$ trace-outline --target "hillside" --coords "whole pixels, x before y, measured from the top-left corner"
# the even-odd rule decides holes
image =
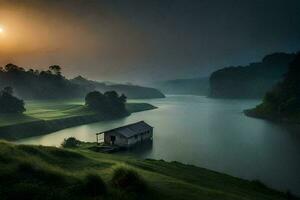
[[[164,81],[153,83],[154,87],[160,89],[163,93],[168,94],[178,94],[197,95],[208,95],[209,93],[209,79],[207,78],[194,78],[190,79],[177,79]]]
[[[270,90],[277,82],[281,80],[283,75],[288,71],[288,65],[294,58],[296,54],[279,53],[275,53],[270,55],[265,56],[261,62],[252,63],[246,66],[237,66],[227,67],[216,71],[211,75],[210,80],[210,96],[216,98],[262,98],[266,92]]]
[[[266,93],[262,103],[255,108],[250,110],[246,110],[245,113],[249,116],[274,120],[279,121],[296,123],[300,123],[300,53],[298,53],[295,59],[290,63],[288,73],[284,76],[284,80],[275,85],[272,90]]]
[[[86,79],[81,76],[79,76],[72,79],[71,78],[71,82],[79,85],[86,88],[86,90],[97,90],[103,92],[113,90],[121,94],[125,94],[128,98],[135,99],[140,99],[159,98],[163,98],[165,97],[163,93],[162,93],[158,90],[154,88],[140,86],[136,85],[122,84],[108,84],[100,82],[90,80]]]
[[[269,189],[261,183],[257,181],[247,181],[205,169],[176,162],[166,162],[162,160],[139,160],[132,158],[100,153],[79,149],[67,150],[51,147],[36,146],[16,145],[4,142],[0,142],[0,199],[41,199],[45,200],[74,199],[168,199],[176,199],[235,200],[272,200],[277,200],[290,199],[291,195],[282,193]],[[116,170],[121,168],[123,173],[117,173]],[[119,184],[115,184],[116,177],[119,178]],[[130,173],[125,173],[128,169]]]

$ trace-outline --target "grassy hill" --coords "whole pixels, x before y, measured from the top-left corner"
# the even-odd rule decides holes
[[[52,147],[17,145],[4,142],[0,142],[0,199],[103,199],[190,199],[237,200],[268,199],[272,200],[281,199],[287,199],[291,196],[270,189],[257,181],[247,181],[223,174],[190,165],[186,165],[176,162],[167,162],[160,160],[139,160],[132,158],[94,152],[81,149],[68,150]]]

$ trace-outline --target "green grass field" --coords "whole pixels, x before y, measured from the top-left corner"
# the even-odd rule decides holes
[[[190,165],[186,165],[176,162],[169,162],[154,160],[138,160],[133,158],[108,154],[98,153],[81,149],[82,148],[69,150],[51,147],[36,146],[16,145],[4,142],[0,142],[0,199],[45,199],[154,199],[158,200],[163,199],[193,199],[216,200],[271,200],[288,199],[292,196],[272,190],[257,181],[248,181]],[[146,183],[146,190],[142,192],[127,192],[113,186],[111,181],[115,168],[123,167],[136,171]],[[108,191],[106,195],[98,197],[92,197],[86,196],[84,192],[79,192],[88,174],[101,177],[104,181]],[[130,181],[125,184],[131,184]]]
[[[26,112],[23,114],[0,114],[0,127],[3,126],[11,125],[29,122],[41,120],[50,120],[61,119],[70,117],[79,116],[93,115],[96,113],[89,110],[84,106],[84,102],[81,100],[49,100],[45,101],[25,101]],[[127,103],[126,107],[130,113],[139,111],[153,109],[154,107],[149,104],[143,103]]]

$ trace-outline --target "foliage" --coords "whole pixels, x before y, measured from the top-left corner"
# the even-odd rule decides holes
[[[114,170],[114,173],[111,181],[112,181],[113,186],[119,189],[124,190],[129,192],[140,193],[144,192],[146,188],[146,183],[145,181],[136,171],[122,167],[121,167]]]
[[[80,146],[80,141],[78,140],[74,137],[70,137],[66,139],[65,138],[62,144],[61,145],[62,147],[67,148],[73,148],[78,146],[79,144]]]
[[[71,82],[64,77],[61,73],[61,67],[57,65],[50,66],[48,70],[42,71],[32,69],[26,70],[23,68],[13,64],[8,64],[0,69],[0,86],[10,85],[15,89],[17,94],[23,98],[30,99],[55,99],[72,98],[82,96],[86,92],[85,88]]]
[[[101,92],[97,91],[93,91],[93,92],[88,93],[85,98],[85,104],[91,109],[100,112],[114,114],[120,114],[127,113],[125,105],[126,105],[126,97],[123,93],[120,97],[115,91],[108,91],[103,94]]]
[[[300,114],[300,51],[296,56],[294,60],[290,63],[288,73],[284,76],[284,80],[276,85],[273,89],[266,94],[263,101],[263,103],[256,108],[262,112],[269,112],[269,114],[275,115],[281,117],[292,117],[295,115]]]
[[[6,87],[1,91],[0,92],[0,113],[21,113],[25,112],[24,101],[14,96],[13,95],[13,89],[10,87]]]
[[[259,98],[264,96],[266,92],[272,88],[274,84],[281,80],[283,75],[288,71],[288,66],[291,61],[295,58],[295,54],[277,53],[265,56],[261,62],[252,63],[246,66],[233,66],[224,68],[213,72],[210,78],[210,96],[214,97],[253,98]]]

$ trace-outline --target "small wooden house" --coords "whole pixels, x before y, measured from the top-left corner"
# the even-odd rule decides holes
[[[151,140],[152,140],[153,134],[153,127],[152,127],[143,121],[140,121],[135,123],[120,127],[102,132],[97,134],[97,142],[98,140],[98,135],[103,134],[104,134],[104,143],[110,145],[114,145],[122,147],[130,147],[135,145],[141,143]]]

